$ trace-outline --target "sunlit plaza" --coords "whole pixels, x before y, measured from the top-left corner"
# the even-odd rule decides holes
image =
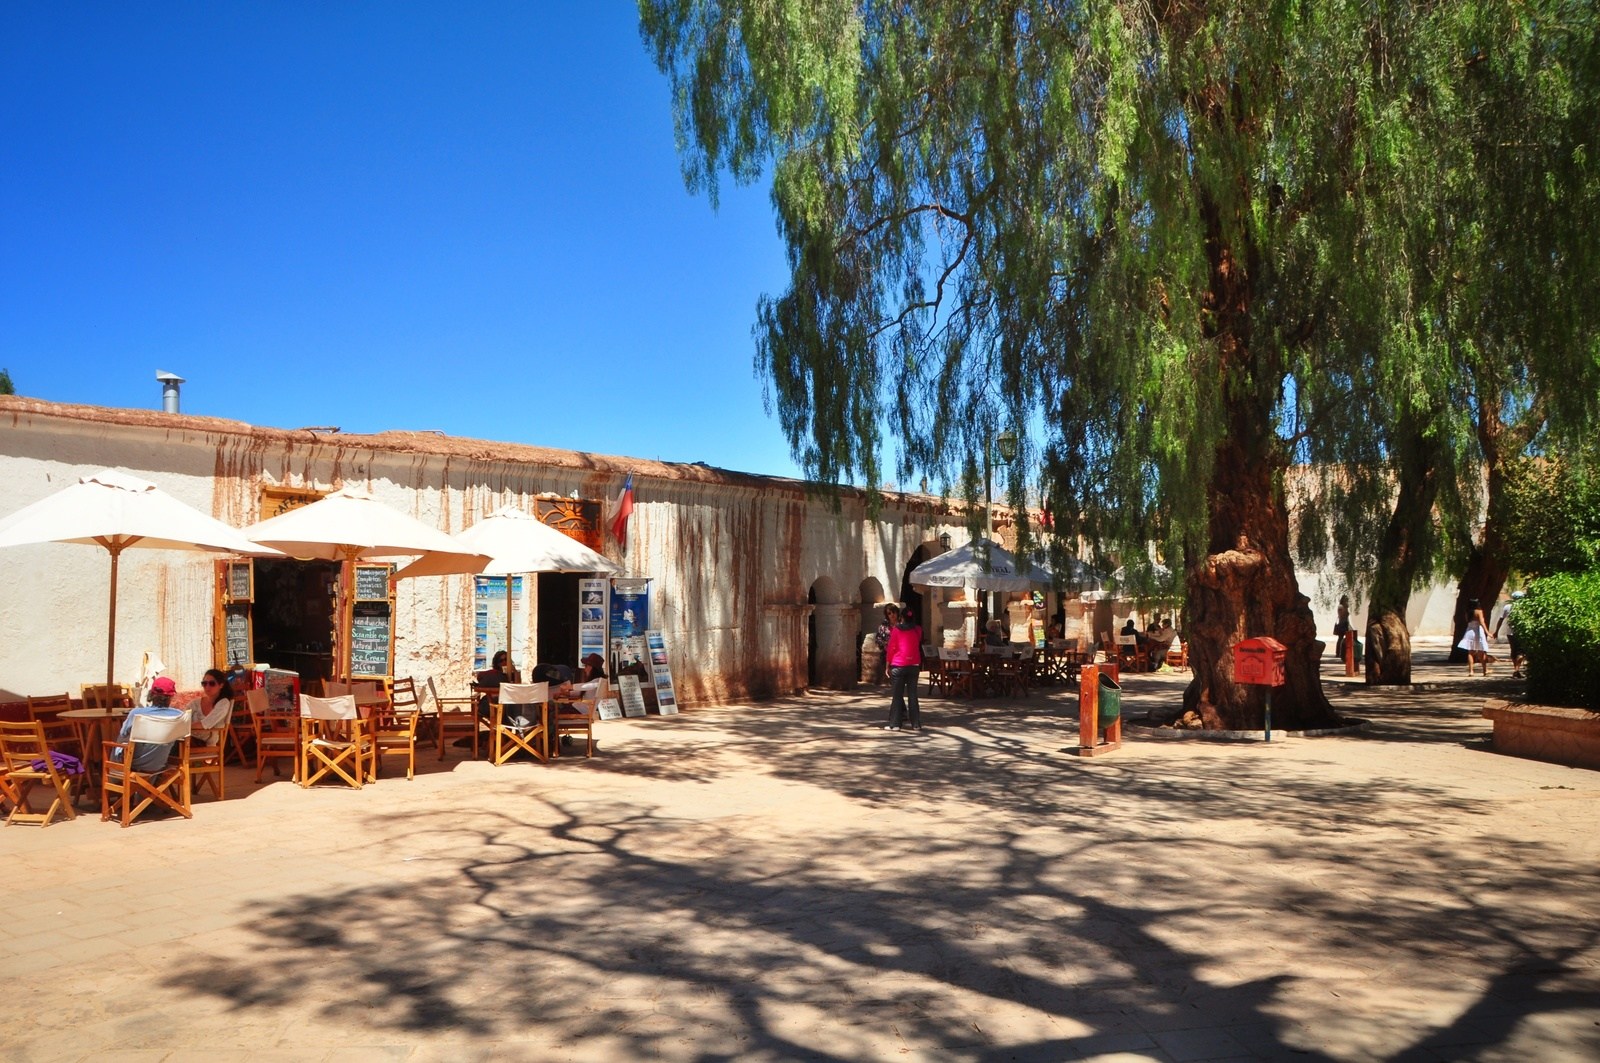
[[[1127,676],[1125,746],[1095,759],[1076,757],[1076,693],[1047,687],[1016,703],[925,700],[926,736],[883,733],[883,693],[828,694],[601,724],[597,756],[493,767],[459,753],[420,755],[417,779],[388,778],[357,791],[230,775],[227,801],[197,801],[193,819],[145,818],[124,832],[88,813],[44,830],[7,829],[9,932],[1,945],[9,974],[0,1050],[5,1059],[1069,1060],[1374,1059],[1591,1060],[1600,1049],[1596,774],[1492,753],[1481,707],[1497,681],[1470,680],[1423,648],[1415,691],[1373,690],[1327,678],[1341,712],[1371,722],[1354,735],[1241,742],[1158,740],[1138,733],[1139,715],[1179,696],[1188,673]]]

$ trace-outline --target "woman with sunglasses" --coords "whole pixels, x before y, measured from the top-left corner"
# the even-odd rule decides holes
[[[214,668],[208,670],[201,681],[202,693],[198,701],[190,704],[192,726],[196,729],[207,729],[219,727],[227,720],[231,709],[231,690],[229,678],[222,670]]]

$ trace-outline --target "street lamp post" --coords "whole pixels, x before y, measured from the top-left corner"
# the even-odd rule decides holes
[[[1016,457],[1018,440],[1016,433],[1008,428],[997,434],[992,441],[986,441],[984,455],[985,503],[985,541],[993,543],[992,490],[992,466],[996,463],[1008,466]],[[987,596],[988,618],[994,619],[995,596],[991,589]]]

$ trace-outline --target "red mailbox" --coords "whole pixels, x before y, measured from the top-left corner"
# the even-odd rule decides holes
[[[1234,646],[1235,680],[1244,684],[1275,686],[1285,685],[1284,671],[1286,648],[1283,644],[1269,637],[1256,637],[1243,640]]]

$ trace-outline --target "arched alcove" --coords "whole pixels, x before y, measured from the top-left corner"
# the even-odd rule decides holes
[[[808,655],[807,674],[810,685],[827,689],[854,689],[859,672],[857,636],[860,630],[859,604],[852,602],[843,602],[837,583],[830,577],[820,575],[809,588]]]

